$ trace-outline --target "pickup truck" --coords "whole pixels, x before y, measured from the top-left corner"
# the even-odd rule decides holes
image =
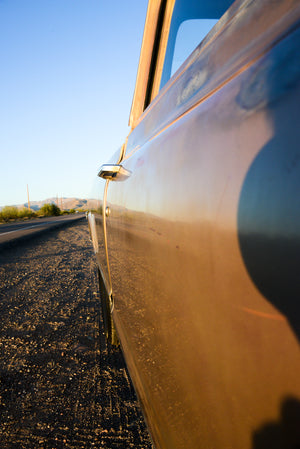
[[[101,301],[107,339],[113,344],[120,344],[156,449],[276,449],[300,448],[300,139],[300,0],[149,0],[141,53],[129,122],[131,131],[118,151],[100,169],[95,187],[102,207],[87,216],[99,272]]]

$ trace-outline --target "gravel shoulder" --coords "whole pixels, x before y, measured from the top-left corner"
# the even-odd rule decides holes
[[[26,242],[16,247],[4,249],[0,255],[0,310],[1,318],[0,341],[0,443],[1,449],[16,448],[43,448],[47,449],[74,448],[153,448],[120,351],[106,344],[104,337],[97,285],[96,268],[91,244],[88,238],[87,224],[84,220]]]

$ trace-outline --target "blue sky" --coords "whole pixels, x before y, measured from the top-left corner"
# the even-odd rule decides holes
[[[1,165],[0,188],[0,206],[27,202],[26,186],[29,185],[30,201],[41,200],[55,196],[88,198],[98,168],[120,147],[129,131],[128,122],[136,75],[148,0],[114,0],[109,2],[102,0],[0,0],[0,103],[0,149]]]

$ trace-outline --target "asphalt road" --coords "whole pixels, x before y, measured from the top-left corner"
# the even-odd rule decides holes
[[[4,224],[0,224],[0,248],[13,245],[14,244],[21,239],[24,240],[31,237],[43,232],[59,227],[84,218],[86,214],[73,214],[71,215],[62,216],[56,217],[50,217],[40,218],[23,221],[18,221]]]
[[[151,449],[152,445],[120,350],[107,345],[105,341],[98,296],[96,269],[92,247],[89,240],[86,220],[81,220],[17,245],[2,250],[0,254],[0,443],[1,449],[36,449],[118,448]]]

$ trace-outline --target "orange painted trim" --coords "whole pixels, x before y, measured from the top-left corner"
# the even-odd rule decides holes
[[[242,310],[247,313],[258,316],[262,318],[270,319],[278,321],[287,321],[287,319],[284,315],[278,314],[274,314],[263,312],[245,307],[241,307],[241,311]]]

